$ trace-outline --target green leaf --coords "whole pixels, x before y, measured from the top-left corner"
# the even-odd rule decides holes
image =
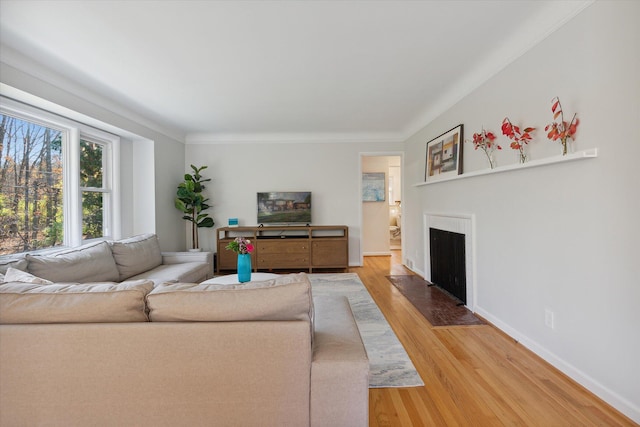
[[[212,218],[205,218],[205,219],[198,223],[197,226],[200,227],[212,227],[214,226],[214,222]]]
[[[176,198],[174,202],[175,207],[179,210],[185,213],[186,207],[183,201],[177,198]]]

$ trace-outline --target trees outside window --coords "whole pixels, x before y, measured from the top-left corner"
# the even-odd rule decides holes
[[[102,144],[81,139],[80,144],[80,183],[82,194],[82,230],[83,240],[102,238],[105,234],[105,225],[103,219],[104,199],[108,197],[108,191],[105,185],[103,172],[104,154],[104,148]]]
[[[6,115],[0,115],[0,255],[29,251],[56,246],[63,244],[63,180],[62,173],[63,167],[61,131]]]
[[[3,107],[0,117],[0,255],[30,252],[63,245],[74,246],[88,240],[112,237],[114,231],[110,229],[113,214],[112,145],[118,141],[117,137],[65,119],[50,121],[48,114],[26,108],[24,113]]]

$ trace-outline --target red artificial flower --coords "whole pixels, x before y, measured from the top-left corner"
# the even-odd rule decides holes
[[[509,144],[511,148],[520,151],[520,160],[523,164],[526,160],[526,155],[524,151],[524,145],[533,139],[530,134],[536,129],[532,127],[528,127],[521,131],[519,127],[512,124],[508,117],[505,117],[502,123],[502,133],[513,141]]]
[[[496,136],[492,132],[488,132],[483,129],[480,133],[474,133],[472,141],[474,145],[474,149],[477,150],[478,148],[482,149],[485,153],[489,161],[490,167],[493,168],[494,166],[493,160],[491,154],[496,149],[501,150],[503,147],[493,142],[496,140]]]
[[[563,155],[566,154],[567,139],[570,138],[575,141],[575,135],[579,121],[575,113],[572,119],[569,123],[565,122],[561,104],[559,98],[556,97],[552,99],[552,105],[551,110],[553,114],[553,122],[549,124],[545,127],[545,131],[548,131],[547,138],[553,141],[560,140],[563,147]],[[554,122],[559,116],[560,118],[560,122]]]

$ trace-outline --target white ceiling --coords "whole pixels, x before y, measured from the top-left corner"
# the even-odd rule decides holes
[[[583,9],[590,1],[499,0],[363,1],[58,1],[0,0],[0,60],[12,66],[18,56],[33,59],[83,88],[111,101],[109,105],[141,115],[181,139],[246,140],[261,139],[402,141]]]

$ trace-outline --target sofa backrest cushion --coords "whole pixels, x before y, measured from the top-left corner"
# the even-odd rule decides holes
[[[304,320],[313,322],[313,308],[311,286],[305,273],[282,276],[272,280],[234,285],[171,283],[159,284],[147,297],[147,304],[151,321],[246,321],[269,320]]]
[[[126,322],[148,322],[144,297],[153,289],[153,282],[142,280],[119,283],[63,284],[42,285],[13,282],[0,285],[0,324],[69,323],[103,323]]]
[[[19,270],[26,271],[27,269],[28,262],[25,257],[22,257],[14,259],[4,259],[0,260],[0,274],[5,274],[8,268],[11,267]]]
[[[162,256],[158,240],[156,234],[144,234],[126,239],[110,242],[112,254],[119,272],[119,280],[124,280],[135,275],[140,274],[159,266],[162,262]]]
[[[42,256],[27,255],[28,263],[28,271],[38,277],[55,282],[75,282],[79,283],[94,282],[106,282],[119,281],[119,272],[107,242],[99,242],[64,251],[58,252],[52,255]]]
[[[19,270],[26,271],[27,269],[28,262],[24,256],[18,258],[2,259],[0,261],[0,283],[4,282],[5,280],[4,276],[9,267],[14,268]]]

